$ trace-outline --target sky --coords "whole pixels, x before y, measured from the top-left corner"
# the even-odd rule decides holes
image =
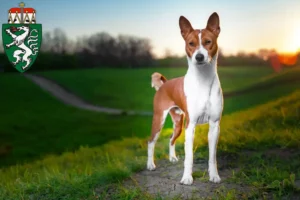
[[[240,0],[211,0],[207,1],[195,0],[126,0],[74,0],[70,1],[64,0],[25,0],[25,7],[31,7],[37,10],[36,18],[37,23],[41,23],[43,27],[43,31],[50,31],[56,28],[60,28],[64,30],[71,40],[83,36],[88,36],[98,32],[106,32],[115,37],[120,34],[129,35],[150,39],[153,49],[153,53],[158,57],[164,56],[167,49],[175,55],[181,56],[185,54],[184,46],[184,42],[180,34],[179,23],[179,18],[182,14],[189,20],[194,28],[200,29],[205,28],[208,17],[214,12],[219,13],[221,32],[218,41],[219,46],[224,54],[235,54],[240,51],[247,52],[253,52],[262,48],[275,49],[279,52],[294,52],[300,49],[300,0],[248,0],[244,1]],[[21,0],[0,0],[0,23],[7,23],[8,15],[8,10],[13,7],[18,7]]]

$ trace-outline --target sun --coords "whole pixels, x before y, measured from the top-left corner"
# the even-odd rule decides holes
[[[278,54],[279,62],[288,66],[292,66],[296,64],[298,59],[298,52],[300,52],[300,26],[295,26],[295,23],[289,35],[284,42],[285,42],[284,49],[282,49],[283,51]]]
[[[293,32],[292,30],[289,35],[289,36],[285,42],[285,49],[284,49],[286,53],[295,53],[299,51],[300,51],[300,26],[294,26]]]
[[[294,42],[293,49],[296,51],[300,50],[300,26],[298,26],[295,31],[293,37]]]
[[[298,27],[296,28],[298,29],[296,29],[294,37],[295,37],[295,44],[297,49],[295,50],[300,50],[300,26]]]

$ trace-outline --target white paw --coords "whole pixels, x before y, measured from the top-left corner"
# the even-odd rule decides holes
[[[185,175],[187,176],[184,175],[181,180],[180,183],[186,185],[192,185],[193,181],[193,177],[190,175]]]
[[[174,163],[178,162],[178,158],[175,156],[169,156],[169,158],[170,162]]]
[[[214,183],[220,183],[221,181],[221,179],[218,174],[212,174],[211,176],[210,174],[210,179],[209,180]]]
[[[147,165],[147,169],[151,171],[155,170],[156,168],[155,164],[152,162],[148,162]]]

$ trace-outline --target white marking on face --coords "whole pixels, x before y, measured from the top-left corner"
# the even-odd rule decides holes
[[[206,50],[202,44],[201,33],[201,31],[198,36],[199,38],[199,48],[194,52],[192,56],[192,60],[195,65],[197,65],[196,55],[200,53],[201,54],[204,56],[204,60],[202,60],[206,63],[210,62],[211,59],[210,58],[208,54],[208,51]]]

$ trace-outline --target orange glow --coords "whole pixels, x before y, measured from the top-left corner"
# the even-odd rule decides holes
[[[281,61],[280,63],[279,57],[275,52],[271,52],[273,53],[270,55],[270,61],[273,68],[275,72],[280,72],[282,68]]]
[[[284,64],[285,65],[292,66],[290,65],[295,65],[297,61],[298,57],[298,55],[296,54],[279,54],[278,56],[280,63]]]

